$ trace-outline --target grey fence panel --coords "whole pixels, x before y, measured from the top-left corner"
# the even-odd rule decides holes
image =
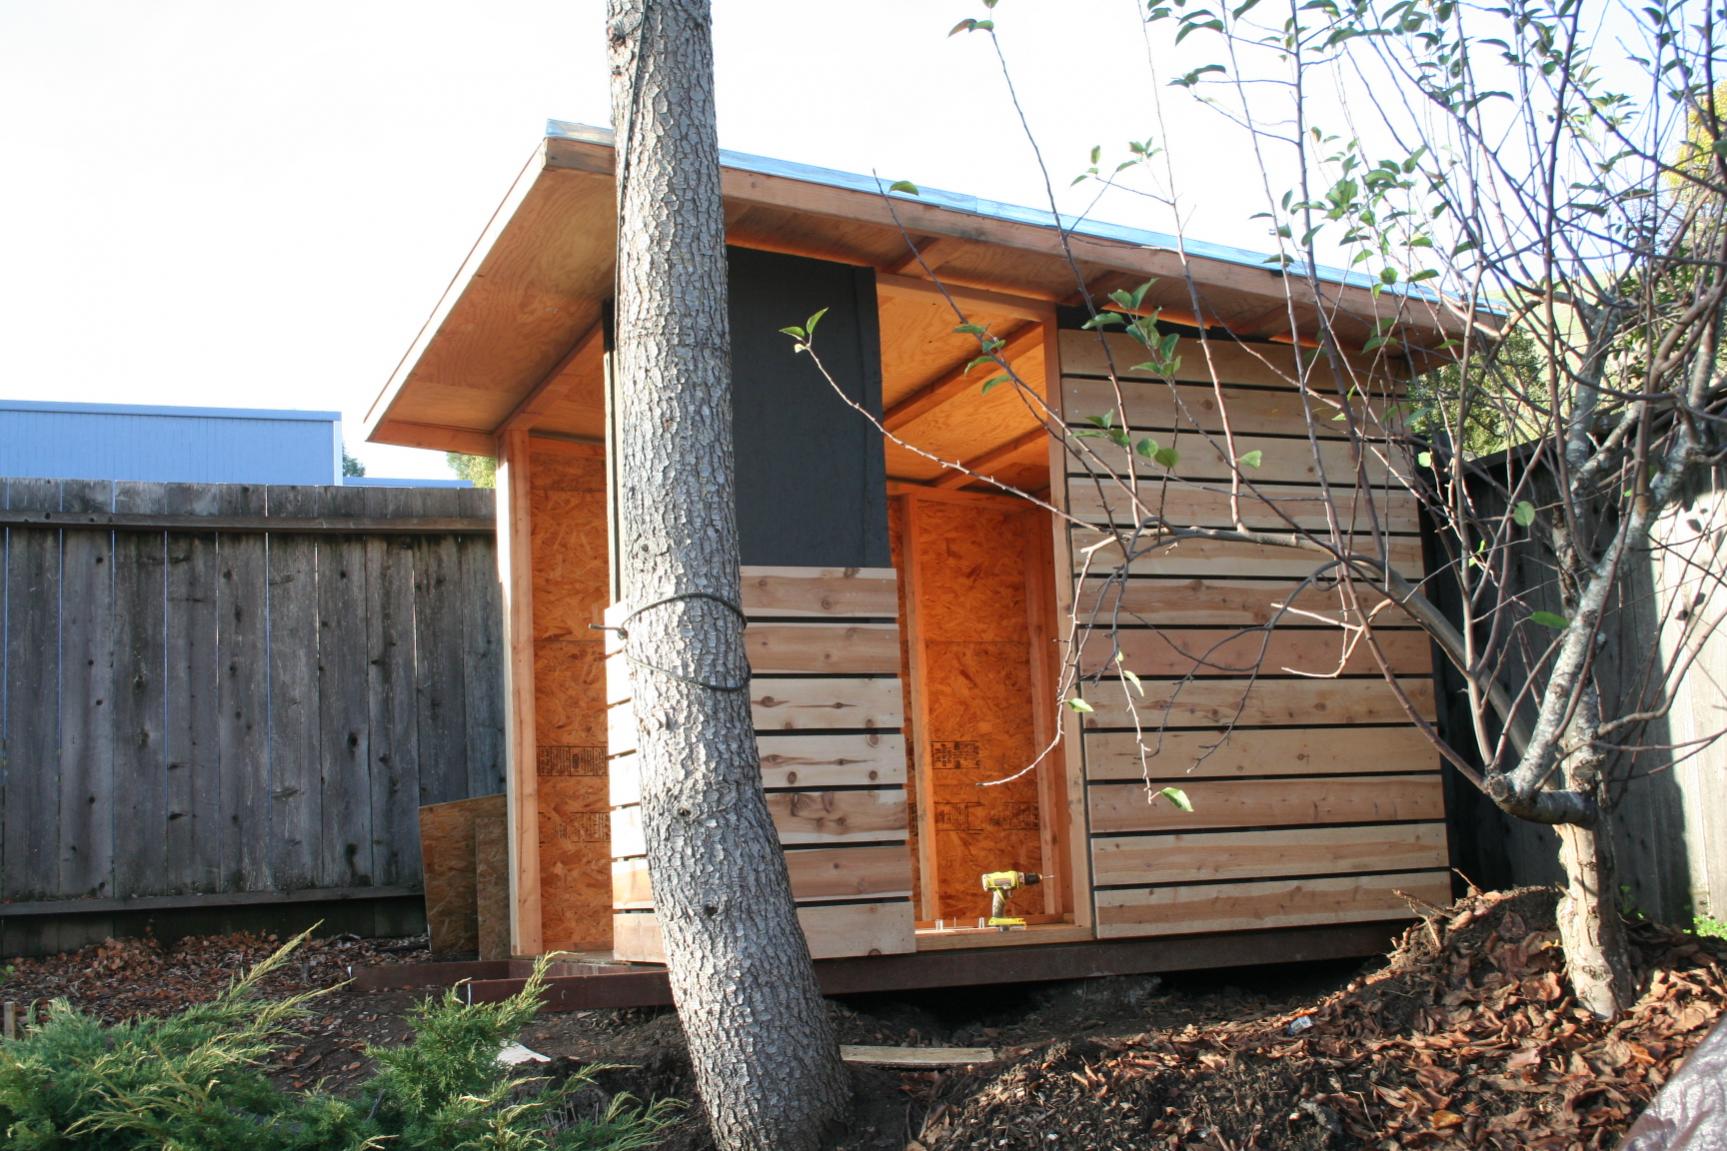
[[[1668,538],[1673,521],[1693,520],[1700,513],[1684,510],[1670,514],[1649,547],[1635,551],[1606,610],[1592,670],[1608,716],[1655,712],[1655,718],[1625,740],[1636,748],[1613,755],[1608,771],[1614,851],[1625,910],[1687,926],[1694,912],[1721,916],[1727,908],[1727,865],[1722,859],[1727,814],[1727,740],[1708,742],[1727,728],[1719,668],[1727,662],[1727,640],[1705,642],[1696,662],[1675,665],[1675,621],[1694,613],[1702,624],[1702,640],[1727,608],[1719,552],[1727,536],[1727,522],[1719,513],[1719,494],[1701,493],[1693,505],[1715,510],[1697,520],[1705,555],[1677,560]],[[1453,828],[1454,862],[1469,879],[1487,886],[1560,883],[1556,837],[1551,828],[1508,817],[1466,782],[1448,773],[1448,807]],[[1529,543],[1519,548],[1508,574],[1510,589],[1527,608],[1564,614],[1552,565],[1539,548]],[[1460,678],[1442,668],[1440,686],[1449,711],[1441,720],[1460,747],[1473,747]],[[1483,482],[1470,490],[1480,515],[1506,514],[1502,497]],[[1667,714],[1661,689],[1663,667],[1686,666],[1674,686],[1675,709]],[[1513,693],[1521,689],[1527,675],[1514,666],[1502,678]],[[1551,480],[1537,480],[1538,504],[1551,497]],[[1524,667],[1541,657],[1533,642],[1523,654]],[[1537,628],[1525,631],[1540,641],[1547,636]],[[1458,618],[1454,597],[1448,609]],[[1456,597],[1454,585],[1441,592]]]
[[[122,914],[130,907],[251,905],[271,894],[341,898],[412,891],[419,886],[418,805],[496,791],[502,782],[503,666],[490,492],[472,491],[150,484],[0,479],[0,856],[0,951],[55,947],[57,913]]]

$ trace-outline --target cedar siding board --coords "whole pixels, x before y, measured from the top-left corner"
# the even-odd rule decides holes
[[[1124,590],[1072,586],[1077,602],[1094,611],[1120,602],[1130,626],[1080,639],[1080,666],[1098,679],[1084,688],[1095,710],[1083,718],[1088,821],[1099,938],[1172,935],[1406,918],[1413,898],[1443,904],[1451,893],[1439,758],[1414,727],[1365,648],[1345,652],[1341,632],[1318,619],[1286,615],[1271,632],[1245,631],[1271,619],[1272,605],[1291,600],[1313,559],[1280,549],[1186,541],[1135,563]],[[1289,350],[1266,346],[1263,360],[1231,348],[1216,360],[1236,442],[1262,448],[1272,468],[1260,497],[1244,491],[1241,515],[1251,525],[1273,527],[1284,517],[1310,527],[1320,506],[1319,474],[1353,487],[1356,471],[1341,439],[1312,453],[1299,395],[1277,372]],[[1215,449],[1201,437],[1221,428],[1210,382],[1171,384],[1126,371],[1120,385],[1130,425],[1183,444],[1180,474],[1208,474]],[[1078,424],[1114,397],[1095,333],[1061,332],[1064,418]],[[1411,577],[1420,573],[1421,545],[1412,499],[1394,489],[1405,458],[1388,443],[1366,468],[1370,482],[1385,485],[1381,520],[1393,556]],[[1381,648],[1413,704],[1430,721],[1435,713],[1431,649],[1424,634],[1390,617]],[[1076,467],[1067,478],[1072,510],[1089,523],[1131,525],[1135,518],[1123,491],[1090,480]],[[1183,491],[1163,507],[1177,521],[1227,526],[1227,486],[1214,493]],[[1124,666],[1143,678],[1141,696],[1110,673],[1118,651]],[[1183,812],[1157,794],[1165,785],[1183,788],[1195,810]],[[1336,603],[1303,591],[1298,606],[1335,616]],[[1118,366],[1138,361],[1124,338],[1110,335]],[[1139,491],[1157,507],[1148,464],[1141,459]],[[1075,527],[1074,549],[1094,543],[1101,533]],[[1328,409],[1321,404],[1316,427],[1330,437]],[[1121,453],[1099,452],[1106,466],[1121,467]]]
[[[824,601],[874,613],[893,600],[896,578],[892,568],[744,568],[743,606],[750,623],[753,709],[769,810],[786,851],[793,893],[812,953],[819,957],[904,953],[914,949],[907,803],[900,707],[899,650],[896,626],[846,614],[846,608],[767,623],[791,604],[800,613],[813,611]],[[629,670],[616,643],[609,641],[605,667],[610,729],[610,832],[614,955],[621,960],[652,962],[662,958],[641,831],[634,720],[629,701]],[[785,726],[773,702],[794,696],[811,702],[795,726]],[[624,609],[608,609],[608,623],[617,623]]]

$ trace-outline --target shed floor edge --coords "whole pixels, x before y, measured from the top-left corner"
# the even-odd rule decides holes
[[[1407,919],[1350,925],[1288,928],[1217,935],[1108,940],[1003,949],[987,948],[820,960],[814,966],[824,995],[832,996],[1077,979],[1365,957],[1386,952],[1394,935],[1408,925]],[[582,973],[553,976],[547,980],[544,1010],[556,1012],[672,1005],[664,967],[588,964]],[[518,961],[407,964],[353,969],[353,988],[362,991],[453,986],[465,982],[465,997],[471,1002],[496,1002],[519,992],[525,983],[527,963]]]

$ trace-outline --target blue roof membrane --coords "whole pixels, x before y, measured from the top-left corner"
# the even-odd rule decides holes
[[[918,193],[891,192],[875,177],[721,149],[721,166],[758,174],[776,176],[847,190],[886,195],[916,203],[924,203],[985,218],[1052,229],[1059,227],[1069,233],[1169,251],[1184,251],[1188,256],[1276,273],[1282,272],[1277,255],[1068,215],[1057,216],[1049,211],[1010,204],[919,185]],[[1442,297],[1426,288],[1402,283],[1385,286],[1375,277],[1325,266],[1315,266],[1315,274],[1324,282],[1370,290],[1378,284],[1385,291],[1438,303]],[[611,129],[548,119],[545,136],[612,147]]]

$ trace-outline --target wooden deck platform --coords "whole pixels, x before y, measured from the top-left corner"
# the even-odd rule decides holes
[[[909,954],[820,960],[814,964],[823,992],[831,996],[1089,978],[1362,957],[1385,951],[1393,935],[1408,923],[1400,921],[1137,940],[1105,940],[1026,947],[923,951]],[[554,1012],[672,1005],[665,968],[655,965],[608,962],[605,955],[587,955],[553,965],[544,1008]],[[530,960],[437,962],[356,968],[350,972],[355,990],[368,991],[462,987],[468,1002],[496,1002],[520,991],[532,967]]]

